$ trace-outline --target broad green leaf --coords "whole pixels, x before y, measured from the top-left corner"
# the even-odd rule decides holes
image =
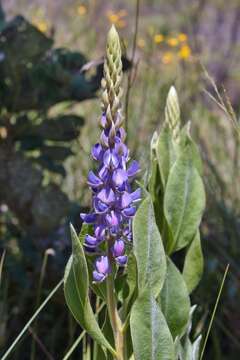
[[[137,261],[138,277],[138,287],[140,293],[148,285],[156,298],[159,294],[164,281],[166,269],[166,261],[165,254],[161,238],[155,219],[153,205],[150,197],[147,197],[140,206],[133,220],[133,250]]]
[[[133,346],[135,360],[141,360],[145,359],[150,360],[174,360],[174,347],[173,340],[165,319],[161,311],[159,306],[149,288],[147,288],[139,296],[134,304],[131,312],[130,323]]]
[[[170,258],[167,258],[167,269],[165,281],[162,290],[160,294],[160,299],[161,309],[165,317],[173,338],[174,340],[177,336],[181,336],[184,332],[188,323],[190,308],[190,301],[187,288],[185,283],[181,274]]]
[[[198,230],[193,240],[189,246],[187,250],[185,259],[184,264],[183,273],[183,277],[187,286],[188,290],[189,294],[190,293],[195,289],[199,282],[201,278],[203,271],[204,261],[201,247],[200,234]]]
[[[177,146],[178,151],[181,152],[185,149],[188,151],[189,155],[191,158],[194,165],[198,171],[201,177],[203,174],[203,166],[201,157],[199,151],[198,147],[195,143],[191,137],[190,132],[190,122],[189,122],[182,128],[179,139],[179,142]]]
[[[159,137],[156,148],[157,159],[160,172],[161,180],[164,188],[166,187],[168,176],[171,168],[175,160],[175,151],[173,142],[172,133],[171,129],[166,125],[161,131]]]
[[[73,227],[71,225],[72,253],[65,270],[64,281],[64,292],[66,301],[69,308],[75,318],[79,323],[98,344],[109,350],[112,354],[116,353],[104,336],[95,318],[88,295],[89,287],[89,280],[87,264],[82,245]]]
[[[173,242],[171,245],[171,251],[180,249],[188,245],[192,240],[199,226],[205,205],[205,194],[202,180],[190,157],[188,152],[184,151],[178,158],[172,168],[169,175],[164,198],[164,212],[173,237]]]

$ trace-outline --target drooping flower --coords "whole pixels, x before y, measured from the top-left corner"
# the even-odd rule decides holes
[[[134,160],[130,162],[129,150],[124,142],[125,138],[125,132],[122,126],[123,121],[121,113],[121,90],[120,86],[122,74],[121,53],[119,37],[114,27],[112,27],[108,35],[107,50],[107,54],[104,66],[104,78],[102,82],[103,93],[102,98],[102,106],[103,112],[100,121],[102,132],[100,136],[100,142],[94,145],[91,153],[93,158],[98,164],[98,168],[96,172],[90,171],[88,177],[88,183],[92,191],[92,207],[93,211],[89,214],[81,214],[83,221],[87,223],[93,224],[93,234],[87,234],[85,240],[85,246],[87,250],[104,251],[102,256],[96,260],[93,276],[94,281],[99,282],[103,281],[111,271],[111,264],[114,260],[118,266],[124,266],[127,262],[127,257],[125,253],[125,244],[131,241],[132,235],[131,229],[132,219],[136,211],[136,202],[140,200],[141,193],[140,188],[132,192],[131,185],[132,181],[139,171],[139,167],[138,162]],[[98,248],[103,243],[106,245]]]

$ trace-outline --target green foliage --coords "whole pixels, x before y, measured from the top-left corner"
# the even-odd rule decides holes
[[[136,257],[138,272],[138,287],[140,294],[148,285],[156,299],[159,294],[163,285],[166,269],[166,260],[160,234],[155,221],[153,205],[149,196],[143,202],[139,208],[133,222],[133,231],[134,235],[133,246],[133,250]]]
[[[201,278],[203,270],[203,256],[201,247],[200,236],[199,232],[198,230],[194,238],[189,246],[188,246],[184,263],[183,274],[184,279],[188,289],[189,293],[191,293],[195,288],[198,284]]]
[[[152,360],[174,360],[174,351],[173,340],[165,319],[157,302],[152,294],[151,288],[146,286],[135,302],[132,309],[130,322],[131,326],[131,330],[133,345],[135,360],[147,359]]]
[[[72,251],[72,255],[70,258],[66,267],[64,278],[64,292],[67,304],[74,317],[79,323],[93,338],[100,345],[104,347],[114,354],[115,352],[104,336],[94,316],[88,293],[89,284],[89,280],[87,264],[84,252],[80,241],[73,227],[71,225]]]
[[[186,285],[182,275],[181,274],[170,258],[167,258],[167,269],[166,276],[163,288],[160,295],[160,302],[162,311],[165,317],[174,341],[177,336],[181,337],[184,332],[188,322],[189,316],[190,306],[190,302]]]
[[[187,151],[183,151],[178,157],[172,168],[171,168],[164,198],[164,211],[168,224],[173,235],[173,243],[169,243],[169,252],[183,248],[191,242],[199,226],[205,205],[205,195],[202,181],[197,170],[194,166],[190,155]]]

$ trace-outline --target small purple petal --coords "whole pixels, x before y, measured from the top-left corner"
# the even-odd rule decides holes
[[[98,272],[95,270],[93,272],[93,277],[94,281],[98,282],[102,282],[106,277],[107,276],[103,274]]]
[[[115,185],[115,186],[119,187],[119,186],[121,187],[126,180],[127,182],[128,177],[127,172],[125,170],[121,169],[116,169],[113,173],[112,180]]]
[[[108,136],[105,131],[102,131],[101,136],[100,134],[101,141],[107,148],[109,144],[108,143],[108,139],[109,141]]]
[[[122,211],[123,215],[127,217],[131,217],[135,215],[136,211],[136,208],[134,207],[131,207],[127,208]]]
[[[141,189],[139,188],[137,189],[133,192],[130,194],[133,202],[135,202],[141,200]]]
[[[140,170],[140,168],[138,162],[135,160],[133,160],[129,167],[127,171],[129,177],[134,177]]]
[[[98,143],[96,144],[92,147],[92,151],[91,151],[93,159],[98,161],[101,160],[103,154],[103,150],[102,146]]]
[[[124,256],[120,256],[115,259],[118,265],[122,266],[126,265],[128,259],[126,255],[122,255]]]
[[[99,171],[99,177],[104,181],[106,181],[108,178],[110,174],[110,173],[109,169],[105,166],[102,166],[100,170]]]
[[[97,239],[94,237],[90,235],[86,235],[85,240],[86,247],[87,246],[92,247],[96,247],[98,244]]]
[[[97,198],[95,198],[93,202],[94,209],[96,212],[97,213],[106,213],[104,212],[108,211],[109,207],[108,205],[104,203],[100,200]]]
[[[105,237],[105,233],[106,231],[104,226],[100,225],[96,227],[94,231],[94,233],[97,239],[101,240],[102,239]]]
[[[95,263],[95,267],[98,272],[103,274],[105,275],[109,273],[110,271],[110,265],[109,260],[107,256],[102,256],[98,258]]]
[[[114,257],[118,257],[123,255],[124,254],[125,248],[124,241],[120,239],[121,240],[116,240],[112,248],[112,252]]]
[[[82,220],[86,223],[92,224],[93,223],[96,221],[96,214],[89,214],[81,213],[80,216]]]
[[[94,171],[90,171],[88,175],[88,184],[92,187],[98,187],[102,185],[103,183],[100,178],[97,177],[93,172]]]
[[[114,227],[118,226],[119,224],[119,219],[117,215],[114,211],[111,211],[111,213],[106,215],[106,220],[109,226]]]
[[[109,149],[104,153],[103,158],[103,162],[105,166],[110,167],[116,168],[117,167],[119,163],[119,159],[115,151]]]
[[[115,195],[112,189],[111,188],[109,189],[102,189],[97,196],[99,200],[100,200],[104,203],[106,204],[110,204],[114,202],[115,200]]]
[[[132,201],[132,197],[131,196],[128,192],[125,192],[121,195],[120,200],[120,208],[123,209],[129,207],[129,205],[130,205]]]

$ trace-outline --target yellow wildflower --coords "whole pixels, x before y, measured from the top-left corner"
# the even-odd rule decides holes
[[[178,39],[173,37],[171,39],[170,37],[167,41],[167,44],[172,47],[174,47],[178,45],[179,43]]]
[[[179,33],[178,36],[178,40],[181,42],[185,42],[189,39],[188,38],[187,34],[183,33]]]
[[[81,16],[85,15],[87,13],[87,9],[86,6],[82,5],[79,5],[77,9],[77,13]]]
[[[116,27],[120,28],[124,28],[126,25],[126,21],[122,18],[125,17],[127,14],[128,13],[124,10],[120,10],[120,11],[115,13],[111,11],[108,11],[106,15],[110,23],[115,25]]]
[[[187,45],[183,45],[180,49],[180,51],[178,53],[179,58],[184,60],[188,59],[191,55],[191,48]]]
[[[162,34],[155,34],[154,38],[154,42],[157,44],[161,43],[162,41],[163,43],[164,37]]]
[[[165,52],[162,57],[162,63],[166,65],[169,64],[171,64],[173,61],[173,53],[171,52]]]
[[[145,39],[141,38],[139,38],[137,42],[138,47],[140,48],[144,48],[146,44]]]
[[[44,33],[46,33],[48,29],[48,25],[44,20],[41,20],[34,22],[35,26],[39,29],[38,30]]]

